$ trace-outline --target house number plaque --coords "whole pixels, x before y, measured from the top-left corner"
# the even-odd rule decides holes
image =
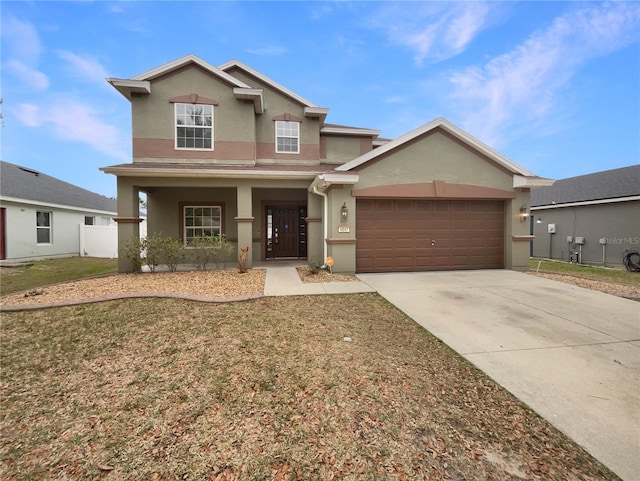
[[[349,233],[350,231],[350,226],[338,226],[338,232],[341,233]]]

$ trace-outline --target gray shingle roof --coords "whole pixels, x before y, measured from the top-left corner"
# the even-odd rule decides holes
[[[640,164],[631,166],[558,180],[552,186],[535,189],[531,191],[531,206],[535,207],[548,205],[609,199],[640,195]]]
[[[81,208],[89,210],[96,210],[110,212],[117,212],[117,204],[116,200],[97,194],[29,168],[23,167],[4,161],[0,161],[0,195],[8,197]]]

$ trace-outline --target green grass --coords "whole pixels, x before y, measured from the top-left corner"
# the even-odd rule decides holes
[[[81,278],[117,272],[117,259],[113,259],[86,257],[72,257],[68,258],[50,259],[37,261],[23,267],[1,267],[0,296],[12,293],[31,289],[63,281],[76,280]]]
[[[583,278],[625,285],[640,286],[640,273],[629,272],[625,270],[588,266],[573,264],[561,261],[555,261],[532,258],[530,261],[530,270],[565,274]]]

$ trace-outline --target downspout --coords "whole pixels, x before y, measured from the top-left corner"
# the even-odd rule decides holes
[[[317,188],[314,184],[313,189],[314,194],[318,195],[323,197],[323,264],[320,268],[326,268],[326,261],[328,254],[327,248],[327,244],[326,240],[328,236],[328,198],[326,193],[323,193],[317,190]]]

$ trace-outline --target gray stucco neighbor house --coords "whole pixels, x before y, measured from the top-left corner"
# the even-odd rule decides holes
[[[80,254],[79,225],[110,225],[116,213],[116,201],[37,171],[4,161],[0,161],[0,260],[23,260],[53,257],[76,256]]]
[[[131,103],[133,134],[133,163],[103,167],[102,171],[117,176],[119,243],[123,245],[138,234],[139,217],[138,192],[147,193],[147,227],[149,234],[160,233],[186,241],[202,235],[223,235],[241,247],[250,247],[250,262],[284,259],[305,259],[320,266],[331,256],[334,272],[378,272],[489,268],[528,269],[530,236],[528,221],[530,189],[553,183],[538,177],[441,117],[389,142],[378,138],[379,130],[326,123],[329,108],[320,107],[235,59],[216,67],[191,54],[133,77],[106,79]],[[125,272],[134,268],[125,256],[119,256],[119,269]]]
[[[558,180],[554,185],[534,190],[531,196],[531,231],[535,236],[533,243],[532,254],[537,257],[567,260],[593,265],[602,265],[614,267],[622,266],[624,249],[640,250],[640,164],[626,167]]]

